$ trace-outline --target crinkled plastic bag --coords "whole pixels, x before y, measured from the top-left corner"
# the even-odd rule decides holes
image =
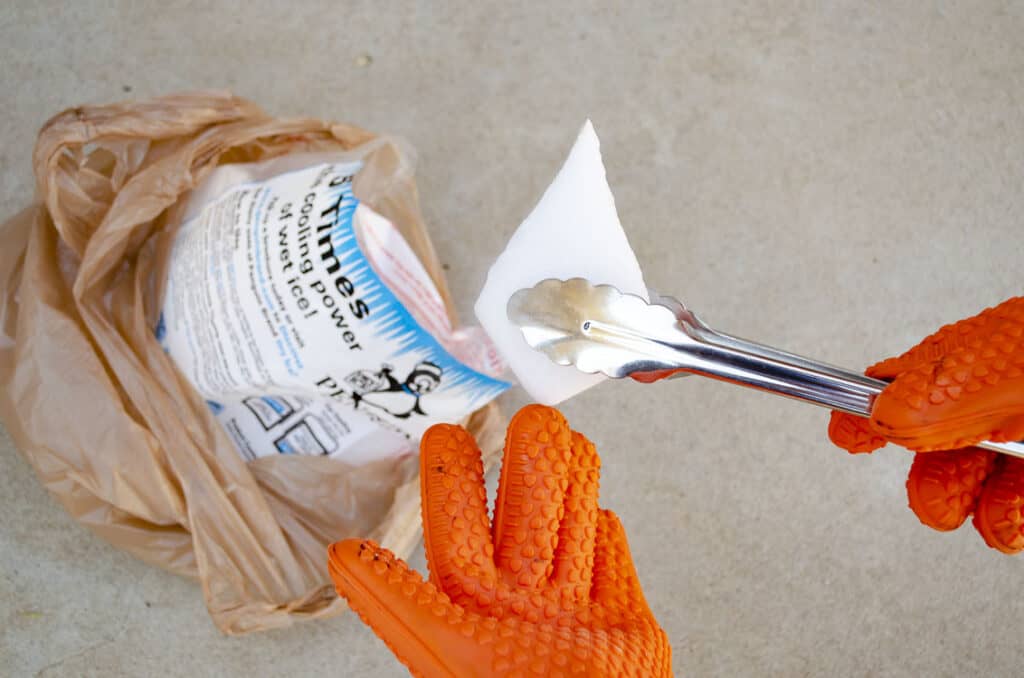
[[[153,334],[169,246],[189,192],[217,164],[257,161],[289,153],[366,149],[355,195],[398,227],[453,310],[442,271],[420,217],[409,153],[397,142],[345,124],[270,118],[252,103],[225,93],[203,92],[168,96],[142,102],[80,107],[60,113],[42,128],[34,154],[38,202],[0,227],[0,414],[9,432],[48,489],[77,521],[142,560],[200,581],[212,620],[226,633],[244,633],[341,612],[344,606],[331,587],[324,563],[327,543],[350,536],[374,537],[404,556],[416,545],[420,531],[417,462],[411,456],[352,467],[333,458],[277,455],[244,462],[200,396],[179,375]],[[475,412],[467,422],[491,464],[500,445],[501,416],[493,403]]]

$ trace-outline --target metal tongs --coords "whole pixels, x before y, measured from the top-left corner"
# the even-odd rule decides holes
[[[711,329],[679,301],[671,297],[653,296],[651,302],[608,285],[594,285],[581,277],[568,280],[549,279],[515,293],[508,303],[508,318],[521,329],[527,343],[559,365],[574,365],[585,373],[600,373],[618,379],[638,373],[682,369],[680,375],[697,374],[765,391],[860,416],[869,417],[875,400],[888,383]],[[979,447],[1024,458],[1024,442],[981,442]]]

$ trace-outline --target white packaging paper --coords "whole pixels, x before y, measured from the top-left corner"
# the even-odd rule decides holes
[[[517,290],[530,287],[547,278],[567,279],[580,276],[595,284],[611,284],[621,291],[649,298],[638,262],[619,221],[612,194],[607,182],[598,139],[592,125],[588,119],[560,171],[535,208],[522,223],[491,267],[484,287],[475,305],[476,316],[519,382],[534,400],[544,404],[555,405],[602,381],[605,376],[586,374],[571,367],[557,365],[527,345],[521,332],[507,317],[507,302]]]

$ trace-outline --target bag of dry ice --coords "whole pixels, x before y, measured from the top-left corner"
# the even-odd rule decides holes
[[[496,376],[502,369],[485,335],[477,329],[453,330],[442,295],[396,227],[357,198],[354,188],[362,166],[358,156],[336,154],[292,155],[261,163],[219,166],[193,194],[170,253],[163,306],[157,329],[157,338],[188,380],[203,397],[243,457],[250,459],[277,454],[326,455],[356,464],[413,452],[423,431],[435,423],[460,421],[509,387]]]
[[[412,151],[404,144],[343,122],[273,118],[251,102],[223,92],[191,92],[145,100],[68,108],[44,124],[32,155],[37,191],[35,202],[0,226],[0,421],[45,488],[78,524],[145,562],[198,581],[211,619],[225,633],[240,634],[337,614],[345,610],[324,567],[324,552],[330,542],[349,537],[370,537],[408,558],[420,535],[418,464],[412,456],[360,464],[345,463],[341,450],[330,456],[274,453],[275,416],[261,407],[271,454],[247,462],[213,413],[156,340],[171,250],[183,222],[203,217],[203,209],[242,184],[259,184],[321,163],[362,163],[352,182],[354,195],[398,229],[362,230],[358,207],[353,211],[361,250],[390,291],[454,359],[472,369],[488,365],[473,332],[449,332],[457,322],[441,265],[419,212]],[[280,255],[278,230],[244,221],[216,232],[224,242],[192,241],[207,260],[181,251],[174,256],[178,288],[191,282],[192,299],[174,292],[206,328],[184,352],[226,352],[202,369],[252,369],[235,363],[242,323],[217,321],[231,292],[228,276],[239,276],[248,263],[218,248],[256,228],[267,235],[265,254]],[[481,446],[485,468],[496,462],[505,427],[496,402],[475,411],[465,424]],[[313,388],[239,391],[239,396],[278,394],[300,415],[299,401],[317,390]],[[334,327],[325,353],[301,358],[309,364],[345,357],[344,336]],[[372,314],[352,325],[360,343],[371,347],[376,308],[360,291]],[[403,384],[417,361],[401,352],[390,361],[395,381]],[[418,400],[430,417],[450,374],[442,374],[441,386]],[[277,286],[284,306],[298,307],[288,287]],[[296,231],[288,231],[290,257],[301,249]],[[213,267],[222,267],[221,288],[208,286]],[[240,302],[253,293],[243,278],[236,290]],[[289,198],[300,215],[306,189]],[[307,312],[324,301],[310,292]],[[352,367],[379,374],[382,364]],[[417,256],[395,253],[406,243]],[[448,314],[436,311],[437,291]],[[256,383],[264,378],[250,372],[243,377]],[[432,284],[422,284],[421,265]],[[327,437],[311,424],[312,435]],[[263,337],[255,324],[252,339]]]

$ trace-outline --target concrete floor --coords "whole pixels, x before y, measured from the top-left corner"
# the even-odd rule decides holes
[[[866,3],[859,2],[639,3],[628,9],[465,2],[415,4],[314,2],[281,3],[85,2],[12,1],[0,8],[0,139],[0,214],[10,215],[32,198],[30,155],[36,129],[52,114],[68,106],[201,87],[228,87],[278,113],[340,119],[405,136],[419,148],[423,207],[466,319],[488,264],[555,172],[584,117],[595,121],[620,211],[652,287],[678,294],[715,326],[844,365],[859,366],[904,349],[937,327],[1021,292],[1024,122],[1024,8],[1010,3]],[[824,411],[693,378],[650,387],[610,382],[568,404],[566,414],[603,449],[602,503],[621,514],[648,598],[673,643],[677,673],[698,676],[942,676],[1019,674],[1024,561],[990,552],[969,526],[951,535],[928,531],[907,511],[903,484],[910,457],[896,448],[856,459],[828,445]],[[197,586],[140,563],[76,526],[46,494],[6,437],[0,439],[0,675],[405,675],[388,651],[353,615],[244,638],[222,638],[209,621]]]

